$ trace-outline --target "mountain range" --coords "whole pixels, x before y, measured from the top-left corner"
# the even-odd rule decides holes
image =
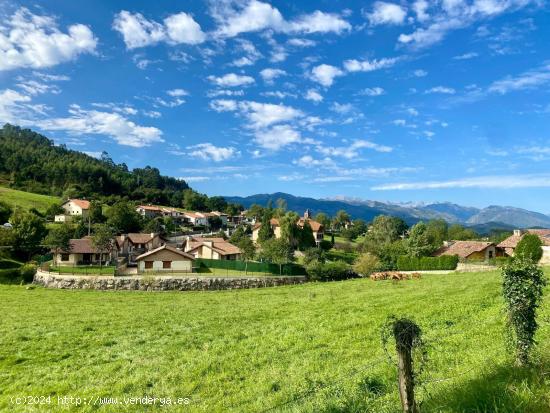
[[[338,210],[346,210],[354,219],[359,218],[369,221],[381,214],[397,216],[401,218],[410,225],[422,220],[436,219],[440,218],[450,223],[459,223],[471,227],[480,233],[487,233],[495,229],[510,230],[516,228],[530,228],[537,227],[550,228],[550,216],[524,209],[506,206],[490,206],[483,209],[463,206],[449,202],[429,203],[394,203],[341,197],[328,199],[318,199],[291,195],[286,193],[279,192],[271,194],[258,194],[245,197],[229,196],[224,197],[227,201],[242,204],[246,209],[253,204],[266,206],[270,200],[274,204],[279,199],[285,200],[288,209],[300,212],[310,209],[313,214],[323,212],[331,216],[335,215]]]

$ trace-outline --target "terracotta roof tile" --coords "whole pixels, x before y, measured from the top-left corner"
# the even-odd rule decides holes
[[[443,247],[434,253],[435,256],[448,255],[457,255],[462,258],[466,258],[472,254],[478,252],[484,251],[488,246],[495,245],[491,242],[481,241],[454,241],[453,244],[447,247]]]

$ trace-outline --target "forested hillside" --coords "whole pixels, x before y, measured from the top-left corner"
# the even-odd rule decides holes
[[[53,141],[28,129],[6,124],[0,131],[0,175],[11,187],[37,193],[66,197],[93,197],[112,198],[127,197],[127,199],[166,205],[181,206],[183,199],[183,191],[190,188],[186,182],[170,177],[160,175],[159,169],[153,167],[137,168],[130,171],[125,164],[115,164],[105,151],[100,160],[80,152],[68,149],[63,145],[55,146]]]

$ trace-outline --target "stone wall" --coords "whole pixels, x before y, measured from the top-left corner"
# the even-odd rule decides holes
[[[271,276],[259,277],[218,277],[196,276],[91,276],[60,275],[39,270],[35,275],[33,283],[49,288],[74,289],[119,290],[164,291],[190,291],[223,290],[269,287],[304,283],[306,279],[300,276],[286,277],[275,277]]]

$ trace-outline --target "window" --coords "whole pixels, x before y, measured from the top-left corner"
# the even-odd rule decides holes
[[[69,254],[61,254],[61,261],[69,261]]]
[[[170,269],[171,267],[171,263],[173,262],[169,261],[163,261],[163,269]]]
[[[145,269],[152,269],[153,267],[153,261],[145,261]]]
[[[493,251],[489,251],[489,259],[492,259],[493,257]]]

